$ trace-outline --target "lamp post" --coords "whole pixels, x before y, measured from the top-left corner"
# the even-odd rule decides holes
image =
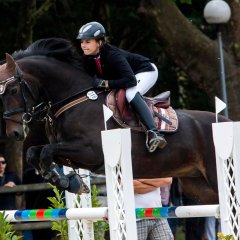
[[[222,100],[227,104],[227,99],[226,82],[225,77],[224,58],[222,40],[222,35],[220,27],[221,24],[226,23],[228,22],[231,16],[231,10],[229,6],[225,1],[221,0],[210,0],[206,5],[204,9],[204,17],[206,21],[210,24],[216,24],[217,26],[217,38],[218,42],[219,58],[220,71],[221,89]],[[224,110],[224,114],[227,118],[228,116],[228,111],[227,106]]]

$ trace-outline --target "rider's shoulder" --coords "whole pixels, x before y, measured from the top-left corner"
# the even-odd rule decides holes
[[[122,50],[122,49],[119,48],[115,46],[108,43],[106,45],[105,43],[101,51],[101,55],[108,57],[106,58],[110,58],[114,57],[115,58],[121,56],[125,56],[125,55]]]

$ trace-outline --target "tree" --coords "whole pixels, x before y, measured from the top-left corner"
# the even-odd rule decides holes
[[[201,88],[204,89],[213,101],[215,95],[220,96],[220,90],[219,68],[218,55],[218,49],[216,40],[213,40],[193,25],[182,13],[173,1],[165,0],[142,0],[138,11],[144,16],[146,21],[152,26],[157,38],[164,49],[164,50],[180,68],[184,70],[189,77]],[[240,82],[238,79],[240,75],[240,67],[239,63],[240,53],[240,2],[232,0],[228,2],[233,10],[231,20],[226,27],[228,36],[225,42],[224,57],[225,55],[225,66],[228,98],[229,114],[232,119],[235,120],[240,118],[240,112],[237,107],[240,101]]]
[[[36,3],[37,5],[36,0],[22,0],[21,2],[19,14],[19,19],[17,27],[17,40],[16,45],[17,49],[24,48],[28,47],[32,42],[33,33],[33,29],[36,23],[42,16],[43,15],[48,12],[49,8],[54,4],[56,0],[46,0],[37,8]]]

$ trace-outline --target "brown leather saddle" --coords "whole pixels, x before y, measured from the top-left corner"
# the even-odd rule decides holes
[[[148,97],[144,97],[145,100],[150,110],[153,115],[157,128],[162,132],[176,132],[178,128],[178,118],[176,113],[174,109],[170,105],[170,91],[166,91],[152,98]],[[137,131],[145,131],[141,123],[129,104],[126,99],[126,90],[121,89],[119,90],[114,90],[109,93],[106,98],[106,105],[110,108],[113,113],[113,118],[121,127],[125,127],[130,128]]]

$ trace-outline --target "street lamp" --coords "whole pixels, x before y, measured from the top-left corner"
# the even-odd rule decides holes
[[[220,24],[227,23],[229,20],[231,16],[231,10],[229,6],[225,1],[221,0],[210,0],[206,5],[204,9],[204,17],[206,21],[210,24],[216,24],[217,26],[217,38],[218,42],[219,58],[220,70],[221,90],[222,99],[227,105],[227,98],[226,83],[225,78],[224,59],[222,41],[222,36],[220,26]],[[228,116],[228,111],[227,106],[224,110],[224,114],[227,118]]]

